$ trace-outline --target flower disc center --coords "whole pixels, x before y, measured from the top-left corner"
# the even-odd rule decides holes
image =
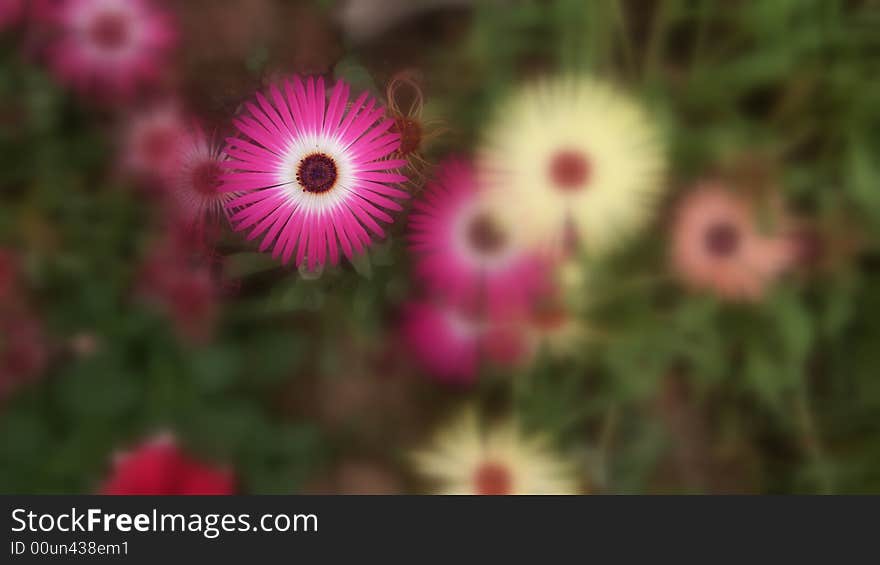
[[[91,38],[97,46],[109,51],[114,51],[120,49],[127,41],[129,34],[129,23],[127,18],[122,14],[114,12],[107,12],[97,16],[91,26],[90,31]]]
[[[589,181],[592,173],[592,167],[588,157],[581,152],[570,150],[560,150],[551,157],[549,165],[549,175],[552,181],[557,188],[564,191],[573,191],[585,188]]]
[[[720,258],[724,258],[729,257],[737,251],[740,243],[740,234],[737,228],[732,224],[725,222],[719,222],[709,227],[705,234],[705,242],[706,248],[711,255]]]
[[[472,249],[484,256],[489,256],[498,253],[504,246],[507,240],[507,237],[504,231],[492,217],[486,213],[479,213],[472,218],[467,226],[466,237]]]
[[[506,466],[496,462],[489,461],[481,464],[474,473],[473,480],[475,493],[482,495],[505,495],[512,493],[512,477],[510,472]]]
[[[196,166],[192,171],[192,185],[197,193],[206,196],[212,196],[217,194],[217,190],[220,184],[221,167],[214,160],[208,160]]]
[[[317,194],[323,193],[330,190],[335,186],[338,175],[338,169],[334,160],[330,157],[322,153],[314,153],[303,158],[298,165],[296,176],[298,182],[304,191]]]

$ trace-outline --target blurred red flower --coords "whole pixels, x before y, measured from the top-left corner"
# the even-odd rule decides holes
[[[231,471],[204,463],[183,452],[171,436],[160,436],[141,445],[130,452],[123,454],[116,459],[113,471],[101,487],[100,493],[110,495],[228,495],[234,493],[234,477]]]

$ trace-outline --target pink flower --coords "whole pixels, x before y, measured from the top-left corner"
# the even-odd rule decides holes
[[[536,254],[517,244],[508,229],[500,223],[480,197],[473,167],[463,161],[447,161],[439,166],[435,180],[427,185],[424,198],[416,202],[409,222],[411,247],[416,255],[416,272],[431,291],[470,311],[484,311],[494,318],[506,318],[524,313],[535,299],[550,288],[546,275],[549,265]]]
[[[684,199],[678,209],[672,234],[672,266],[683,281],[693,288],[711,290],[723,298],[734,300],[756,300],[761,298],[771,282],[795,261],[796,253],[790,239],[778,234],[780,215],[775,213],[769,219],[766,231],[759,223],[759,212],[750,201],[731,192],[718,183],[704,183]]]
[[[28,0],[26,8],[26,17],[30,23],[34,22],[43,24],[50,23],[58,20],[61,15],[64,4],[71,0]]]
[[[112,495],[229,495],[235,493],[234,478],[230,471],[209,465],[194,458],[182,451],[171,436],[161,436],[143,444],[132,451],[118,456],[114,462],[113,472],[100,488],[101,494]]]
[[[428,302],[411,302],[404,307],[402,332],[411,353],[424,369],[440,381],[448,384],[467,385],[475,380],[483,357],[498,364],[507,366],[519,364],[527,352],[525,336],[514,326],[491,325],[477,318],[467,315],[459,310],[447,308]]]
[[[18,275],[18,258],[12,251],[0,248],[0,310],[9,305],[14,305],[17,301],[17,297],[19,288]]]
[[[17,24],[21,19],[23,11],[23,0],[2,0],[0,3],[0,32]]]
[[[237,230],[251,229],[248,240],[262,236],[261,252],[273,247],[273,255],[286,263],[294,256],[297,267],[307,261],[310,270],[328,261],[338,264],[340,247],[348,259],[371,244],[371,233],[383,238],[384,231],[377,221],[391,223],[393,218],[384,210],[400,210],[401,206],[392,198],[406,198],[406,192],[388,185],[405,181],[407,177],[391,171],[405,165],[405,160],[386,158],[399,148],[399,135],[388,133],[394,120],[383,119],[384,110],[364,93],[348,106],[349,86],[343,81],[338,81],[327,101],[323,78],[310,78],[305,82],[295,76],[293,80],[270,89],[269,99],[258,92],[255,103],[246,104],[249,115],[241,116],[234,122],[243,137],[228,139],[227,151],[232,171],[224,176],[223,190],[243,193],[229,201],[229,208],[242,207],[231,216]]]
[[[47,49],[51,66],[60,80],[84,92],[108,96],[130,96],[138,87],[155,82],[162,76],[171,49],[176,41],[175,23],[165,11],[161,10],[150,0],[64,0],[52,8],[50,18],[57,28],[57,37]]]
[[[49,351],[40,321],[28,312],[11,312],[0,312],[0,399],[4,398],[21,385],[35,381],[44,371],[48,363]]]
[[[198,125],[193,124],[191,133],[184,137],[179,145],[179,155],[167,180],[170,198],[176,214],[186,227],[201,234],[207,225],[213,225],[219,218],[227,215],[225,203],[235,195],[220,190],[221,176],[224,172],[223,163],[225,156],[220,147],[213,142]]]
[[[221,288],[219,265],[212,262],[205,250],[195,247],[184,231],[180,236],[158,247],[149,255],[141,268],[138,291],[140,296],[173,321],[179,335],[184,339],[196,343],[205,342],[211,337],[218,313]]]
[[[188,123],[175,104],[167,103],[136,113],[129,117],[124,134],[122,164],[126,170],[143,180],[149,181],[154,188],[164,188],[165,184],[180,167],[190,138]]]

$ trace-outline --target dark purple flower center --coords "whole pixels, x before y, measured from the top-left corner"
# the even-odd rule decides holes
[[[506,244],[506,236],[504,232],[492,218],[487,213],[480,213],[473,217],[467,227],[467,231],[466,236],[469,243],[474,250],[483,255],[491,255],[497,253]]]
[[[475,494],[486,495],[503,495],[510,494],[512,490],[512,479],[510,471],[504,465],[494,462],[489,461],[480,465],[475,472],[473,478]]]
[[[326,192],[330,190],[335,186],[338,174],[337,166],[332,158],[322,153],[314,153],[303,158],[299,163],[296,175],[297,181],[304,191],[318,194]]]
[[[729,257],[737,251],[740,241],[740,234],[737,228],[732,224],[725,222],[720,222],[710,226],[705,233],[705,245],[708,252],[715,257],[724,258]]]
[[[569,150],[562,150],[554,154],[549,163],[549,176],[559,190],[572,191],[585,188],[589,181],[592,173],[592,166],[587,156],[580,152]]]
[[[107,12],[97,16],[92,24],[90,31],[91,37],[95,44],[104,49],[109,50],[119,50],[126,42],[129,35],[129,23],[127,18],[123,14],[115,12]]]
[[[206,196],[211,196],[216,195],[220,182],[220,176],[222,172],[220,165],[211,159],[197,165],[192,171],[192,183],[193,187],[197,193]]]

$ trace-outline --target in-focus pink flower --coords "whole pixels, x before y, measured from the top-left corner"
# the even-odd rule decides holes
[[[769,285],[779,274],[792,265],[796,257],[796,250],[789,238],[779,233],[782,219],[775,209],[767,210],[774,213],[767,219],[766,226],[761,225],[759,210],[747,199],[732,192],[719,183],[704,183],[682,201],[678,209],[672,233],[672,265],[684,283],[694,288],[711,290],[723,298],[734,300],[756,300],[761,298]]]
[[[2,0],[0,3],[0,32],[17,24],[21,19],[23,12],[24,5],[23,0]]]
[[[481,361],[486,360],[505,366],[516,365],[522,361],[527,348],[524,335],[513,326],[491,325],[458,309],[447,308],[430,302],[412,302],[404,306],[402,331],[404,339],[414,357],[432,376],[445,383],[463,385],[472,383],[477,376]]]
[[[469,311],[487,312],[491,318],[506,318],[523,314],[537,297],[549,289],[548,263],[534,252],[516,243],[509,229],[500,222],[480,196],[473,167],[461,160],[442,163],[437,170],[436,179],[428,184],[423,199],[416,202],[409,222],[411,247],[416,255],[415,271],[434,293]]]
[[[365,92],[349,106],[349,85],[339,80],[327,100],[323,78],[296,78],[281,85],[271,87],[268,98],[258,92],[255,103],[247,103],[248,114],[234,121],[242,137],[228,139],[227,151],[231,171],[224,176],[223,190],[243,193],[229,201],[229,208],[242,207],[231,216],[237,230],[250,229],[249,240],[262,236],[261,252],[273,247],[273,255],[286,263],[295,255],[296,266],[306,263],[311,270],[328,262],[338,264],[340,247],[348,259],[371,244],[371,233],[383,238],[385,232],[378,222],[393,222],[386,210],[400,211],[401,207],[393,198],[406,198],[407,193],[390,185],[406,181],[406,177],[393,171],[407,163],[400,159],[387,159],[399,146],[399,134],[388,133],[394,121],[383,117],[385,112]]]
[[[21,385],[34,381],[42,374],[48,364],[49,350],[40,321],[28,312],[8,312],[0,312],[0,399],[4,398]]]
[[[181,165],[190,137],[190,125],[174,103],[166,103],[136,113],[129,117],[124,134],[123,145],[122,166],[128,172],[149,183],[152,189],[164,189],[165,185]]]
[[[235,493],[235,478],[229,470],[210,465],[192,457],[180,449],[172,437],[166,435],[150,440],[131,451],[118,456],[114,462],[114,469],[100,489],[101,494],[112,495],[229,495]]]
[[[137,88],[157,81],[165,73],[170,52],[176,41],[176,25],[168,13],[160,9],[150,0],[64,0],[53,7],[49,18],[57,29],[55,38],[47,48],[51,67],[60,80],[83,92],[111,98],[131,96]]]
[[[220,218],[227,215],[226,202],[235,195],[220,190],[221,177],[224,172],[223,165],[225,155],[222,150],[204,131],[199,125],[194,124],[190,132],[179,145],[179,156],[167,180],[170,199],[176,215],[183,225],[199,234],[203,233],[206,226],[212,225]]]

